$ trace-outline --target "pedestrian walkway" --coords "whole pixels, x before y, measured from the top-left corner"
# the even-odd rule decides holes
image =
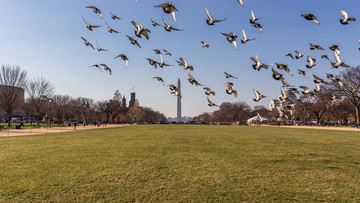
[[[293,125],[289,126],[281,125],[280,128],[289,128],[306,129],[310,129],[323,130],[327,130],[344,131],[360,131],[360,129],[348,126],[335,127],[333,126],[291,126]],[[280,126],[276,126],[268,125],[271,127],[278,127]]]
[[[13,129],[8,130],[3,128],[0,132],[0,137],[7,137],[24,136],[29,135],[46,134],[55,133],[68,132],[86,130],[109,128],[128,126],[129,126],[129,124],[110,124],[105,125],[101,125],[98,127],[93,125],[89,125],[84,127],[83,125],[78,125],[75,130],[73,126],[69,127],[65,127],[39,128],[33,128]]]

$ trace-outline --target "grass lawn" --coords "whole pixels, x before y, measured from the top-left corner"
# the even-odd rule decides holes
[[[266,127],[228,126],[155,125],[144,125],[116,128],[73,132],[58,134],[5,138],[0,138],[0,202],[59,201],[63,202],[84,201],[98,201],[135,202],[139,201],[154,202],[185,202],[190,201],[201,202],[276,201],[343,201],[360,202],[360,132],[331,131]]]

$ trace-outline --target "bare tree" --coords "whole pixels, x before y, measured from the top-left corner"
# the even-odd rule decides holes
[[[316,119],[317,124],[319,124],[320,121],[323,116],[327,110],[327,106],[328,102],[324,96],[324,94],[317,93],[315,96],[307,95],[303,95],[300,97],[302,108],[305,111],[307,111],[314,115]]]
[[[26,71],[22,71],[19,67],[14,67],[7,65],[2,65],[0,76],[0,86],[1,84],[0,93],[0,108],[7,114],[8,126],[11,127],[11,120],[12,114],[16,108],[20,108],[24,100],[24,90],[22,89],[26,87],[27,74]]]
[[[29,121],[29,116],[30,118],[30,124],[32,125],[34,113],[34,109],[29,98],[27,98],[23,104],[22,107],[22,109],[24,112],[27,124]]]
[[[44,78],[45,77],[39,77],[33,79],[29,81],[26,89],[27,93],[34,108],[34,112],[36,119],[37,117],[37,122],[39,125],[39,120],[42,115],[44,114],[43,109],[45,102],[49,102],[48,98],[52,98],[50,97],[52,96],[54,91],[54,87],[52,83]]]
[[[334,94],[339,98],[343,98],[347,100],[353,107],[354,111],[354,115],[356,123],[359,124],[360,100],[359,94],[360,90],[360,66],[359,66],[352,68],[348,68],[344,71],[340,72],[340,75],[335,76],[338,77],[341,81],[343,85],[344,86],[340,86],[337,82],[330,82],[328,86],[326,87],[328,92],[332,92]]]
[[[112,114],[112,110],[111,103],[108,101],[99,101],[98,103],[97,101],[97,106],[98,110],[106,115],[106,121],[108,124],[111,114]]]

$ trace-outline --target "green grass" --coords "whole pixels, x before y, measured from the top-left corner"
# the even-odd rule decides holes
[[[63,202],[84,201],[99,201],[134,202],[138,201],[155,202],[186,202],[190,201],[201,202],[276,201],[343,201],[360,202],[360,132],[354,132],[298,129],[264,127],[228,126],[147,125],[73,132],[60,134],[42,135],[0,139],[0,202],[59,201]]]

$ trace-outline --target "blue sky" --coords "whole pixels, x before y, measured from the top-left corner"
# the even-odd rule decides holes
[[[271,98],[277,98],[282,84],[272,79],[270,70],[256,71],[252,69],[250,57],[257,55],[265,64],[283,63],[288,64],[294,76],[288,75],[281,70],[288,82],[294,86],[305,85],[314,88],[313,79],[306,79],[296,73],[298,68],[306,70],[308,74],[314,73],[325,79],[327,73],[338,73],[344,68],[331,69],[329,62],[320,58],[321,54],[327,54],[333,60],[333,53],[327,48],[333,44],[340,44],[341,59],[351,66],[360,65],[358,48],[360,35],[358,21],[345,25],[340,24],[341,10],[347,11],[349,15],[360,19],[359,11],[360,1],[356,0],[339,1],[331,0],[305,0],[299,1],[279,0],[275,1],[263,0],[244,0],[244,7],[240,6],[236,0],[190,0],[172,1],[179,11],[175,23],[169,14],[165,14],[162,9],[153,7],[166,1],[132,0],[77,0],[50,1],[46,0],[4,0],[2,4],[2,11],[0,15],[1,35],[0,64],[20,65],[31,77],[44,76],[54,83],[57,94],[88,97],[98,100],[110,99],[118,89],[128,100],[134,86],[141,106],[148,106],[169,116],[176,116],[176,97],[170,94],[170,90],[151,77],[158,76],[163,77],[166,84],[176,84],[178,78],[182,79],[183,115],[193,116],[205,112],[210,112],[216,109],[207,106],[206,96],[201,87],[196,87],[188,83],[186,71],[177,65],[175,60],[183,56],[195,69],[192,74],[198,81],[216,91],[216,96],[210,99],[215,103],[245,101],[251,106],[258,105],[268,105]],[[235,50],[220,33],[235,32],[240,37],[244,28],[249,38],[257,38],[244,45],[239,42],[239,51]],[[152,50],[156,48],[169,50],[173,55],[164,57],[166,63],[174,65],[163,69],[154,69],[144,58],[160,59]],[[150,40],[136,38],[134,34],[134,28],[130,21],[136,21],[151,30]],[[150,17],[162,25],[162,16],[176,28],[185,29],[181,32],[167,32],[161,27],[152,27]],[[226,94],[223,84],[228,81],[232,81],[239,93],[238,98]],[[113,76],[88,67],[96,63],[106,63],[113,71]],[[206,7],[214,18],[221,19],[227,16],[227,20],[210,27],[206,24]],[[262,34],[249,24],[252,9],[263,26]],[[111,50],[108,52],[97,52],[84,45],[81,36],[95,45],[96,40],[102,48]],[[300,51],[306,56],[299,60],[292,60],[284,55],[295,50]],[[320,26],[301,17],[302,13],[314,13],[320,22]],[[317,58],[317,66],[311,69],[305,69],[307,55]],[[253,87],[268,97],[257,103],[253,101]],[[91,32],[87,30],[81,16],[92,24],[103,26]],[[129,66],[125,69],[125,63],[119,59],[112,59],[120,53],[126,54],[129,59]],[[141,49],[130,44],[125,34],[132,36],[137,39],[143,48]],[[104,20],[85,6],[95,5],[103,12]],[[323,51],[309,51],[309,42],[320,45],[327,49]],[[107,32],[105,21],[116,30],[122,32],[118,34],[111,34]],[[239,80],[229,80],[224,77],[223,70],[236,76]],[[123,19],[119,21],[111,20],[110,9]],[[210,49],[205,49],[200,46],[202,40],[210,44]]]

